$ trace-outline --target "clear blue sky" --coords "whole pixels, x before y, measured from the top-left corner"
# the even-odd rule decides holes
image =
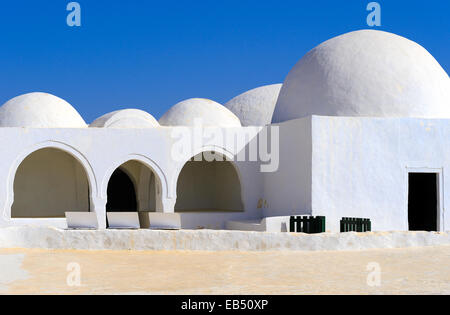
[[[288,72],[305,53],[327,39],[350,31],[367,28],[366,20],[368,0],[251,1],[241,0],[179,0],[173,1],[129,0],[80,0],[82,11],[82,28],[69,28],[66,23],[68,0],[2,1],[0,8],[0,26],[1,38],[0,61],[0,104],[19,94],[36,91],[52,93],[69,101],[88,122],[110,111],[125,108],[138,108],[146,110],[158,118],[171,106],[182,100],[193,97],[209,98],[222,103],[247,90],[266,84],[282,83]],[[382,28],[377,28],[404,36],[418,42],[430,51],[448,73],[450,68],[450,0],[384,0],[379,2],[382,7]]]

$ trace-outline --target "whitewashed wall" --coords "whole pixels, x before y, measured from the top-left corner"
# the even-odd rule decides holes
[[[186,156],[183,161],[175,161],[171,159],[171,151],[174,140],[171,135],[172,128],[138,129],[103,129],[99,128],[79,129],[38,129],[16,128],[0,128],[0,144],[2,148],[0,175],[0,207],[2,214],[0,218],[0,226],[30,225],[47,225],[61,227],[65,227],[65,219],[11,219],[11,207],[14,199],[13,187],[16,170],[24,159],[32,153],[43,148],[54,148],[62,150],[72,155],[79,161],[86,171],[90,183],[91,201],[91,211],[96,212],[101,226],[106,227],[105,211],[108,181],[115,169],[128,161],[136,160],[150,167],[157,177],[158,191],[160,195],[156,207],[159,212],[173,212],[176,200],[176,187],[178,176],[183,166],[192,156]],[[245,212],[232,214],[233,219],[244,219],[257,216],[261,216],[257,209],[258,197],[261,190],[258,183],[260,183],[257,163],[245,163],[237,162],[236,166],[241,182]],[[209,140],[202,143],[194,144],[194,155],[204,151],[214,150],[231,158],[245,147],[246,143],[241,146]],[[187,228],[202,226],[224,227],[223,216],[215,214],[203,215],[192,214],[192,221],[189,214],[185,214],[186,219],[183,225]],[[237,137],[242,133],[249,133],[244,128],[226,129],[225,132]],[[250,132],[255,137],[257,133],[252,128]]]
[[[44,217],[55,217],[64,218],[68,208],[72,212],[89,211],[89,189],[87,177],[81,165],[70,155],[62,151],[53,149],[43,149],[29,156],[21,165],[16,174],[14,185],[14,190],[16,198],[12,207],[12,216],[16,218]]]
[[[408,230],[408,172],[435,172],[440,174],[441,199],[440,204],[440,230],[450,230],[450,216],[445,214],[445,207],[450,201],[449,181],[450,133],[450,125],[447,120],[363,118],[323,117],[313,116],[312,121],[313,148],[312,153],[312,207],[314,215],[327,215],[328,230],[339,231],[339,220],[343,217],[364,217],[371,218],[373,222],[373,229],[378,231],[401,230]]]
[[[450,124],[444,120],[323,117],[314,116],[280,124],[280,165],[278,171],[271,173],[261,173],[260,162],[234,162],[241,184],[244,212],[182,213],[182,228],[203,228],[223,229],[227,221],[261,219],[265,217],[307,214],[327,216],[327,230],[339,231],[339,220],[343,217],[366,217],[372,219],[374,231],[408,230],[408,171],[423,171],[439,173],[441,194],[440,230],[450,230],[450,216],[445,215],[445,207],[450,197],[447,184],[450,150]],[[0,143],[2,150],[0,172],[0,226],[29,225],[45,225],[65,227],[65,219],[11,219],[11,206],[14,199],[13,188],[15,172],[22,161],[30,154],[40,149],[50,147],[60,149],[74,156],[86,170],[90,185],[91,210],[96,212],[102,227],[106,227],[105,216],[106,197],[108,181],[115,169],[128,161],[138,161],[151,168],[156,178],[157,192],[156,211],[170,213],[174,211],[178,178],[183,166],[192,156],[188,155],[181,161],[171,160],[172,143],[171,128],[139,129],[46,129],[0,128]],[[204,151],[213,150],[231,158],[247,149],[262,129],[232,128],[225,131],[238,138],[250,137],[237,146],[229,143],[220,143],[213,139],[195,145],[194,155]]]
[[[271,173],[263,173],[264,179],[263,205],[265,217],[278,216],[284,216],[294,214],[311,214],[311,151],[312,147],[311,140],[311,118],[304,118],[286,122],[278,125],[273,125],[279,127],[280,149],[280,163],[278,171]]]

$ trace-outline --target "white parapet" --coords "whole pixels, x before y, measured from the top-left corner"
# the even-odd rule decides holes
[[[53,228],[31,227],[11,227],[0,229],[0,248],[57,249],[92,250],[181,250],[204,251],[317,251],[358,250],[433,246],[450,245],[450,232],[441,233],[415,232],[341,233],[327,233],[312,235],[292,233],[273,233],[202,230],[163,231],[145,230],[68,230]]]

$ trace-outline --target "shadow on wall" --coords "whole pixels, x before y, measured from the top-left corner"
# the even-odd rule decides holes
[[[89,185],[87,175],[82,165],[70,154],[58,149],[50,148],[45,148],[37,151],[29,155],[20,165],[16,173],[14,181],[14,202],[12,206],[11,213],[11,218],[61,218],[65,217],[65,212],[85,212],[90,210],[90,200]]]
[[[45,148],[30,154],[18,167],[14,180],[14,200],[11,211],[11,218],[64,218],[66,212],[89,212],[91,207],[89,181],[86,173],[80,162],[70,154],[59,149],[53,148]],[[245,208],[243,203],[240,179],[234,163],[226,160],[209,162],[205,160],[198,162],[193,159],[185,164],[178,178],[176,212],[243,212]],[[108,186],[108,197],[107,210],[113,212],[121,211],[130,212],[140,211],[154,212],[162,196],[155,174],[150,168],[137,161],[130,161],[120,166],[111,176]]]
[[[244,207],[242,199],[241,184],[238,174],[233,162],[227,161],[217,161],[209,162],[203,159],[199,162],[198,159],[202,154],[201,154],[185,164],[179,176],[177,186],[177,200],[175,208],[175,212],[244,212]]]

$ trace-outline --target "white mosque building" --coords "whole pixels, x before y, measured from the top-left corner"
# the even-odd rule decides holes
[[[175,105],[158,122],[150,113],[131,109],[106,114],[88,125],[71,105],[58,97],[43,93],[33,93],[15,97],[0,107],[0,141],[2,149],[0,169],[0,227],[29,225],[66,227],[65,212],[94,212],[102,229],[106,227],[107,211],[161,212],[167,214],[179,213],[183,229],[224,229],[228,222],[257,222],[266,218],[296,215],[327,216],[327,230],[338,232],[341,217],[371,218],[374,231],[450,230],[450,217],[445,208],[450,201],[450,78],[428,51],[408,39],[382,31],[364,30],[350,33],[329,40],[307,53],[288,74],[284,83],[257,88],[236,97],[223,106],[213,101],[202,99],[190,99]],[[235,159],[238,155],[251,149],[262,135],[269,135],[270,149],[279,153],[274,169],[261,171],[268,162],[261,159]],[[184,140],[183,133],[192,134],[200,122],[211,134],[224,135],[236,141],[223,141],[215,135],[199,142]],[[225,157],[222,161],[192,160],[205,152]],[[181,143],[190,148],[174,160],[174,148]]]

